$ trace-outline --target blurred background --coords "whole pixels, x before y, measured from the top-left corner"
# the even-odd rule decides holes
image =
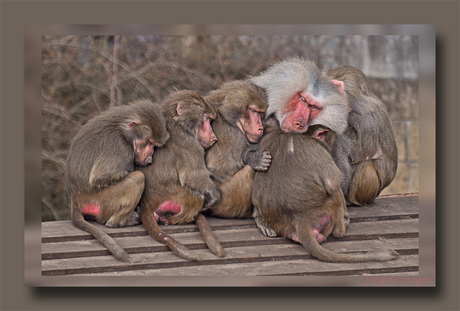
[[[401,35],[389,36],[241,36],[84,36],[64,35],[60,36],[43,36],[41,50],[42,142],[41,159],[42,221],[49,221],[70,219],[69,198],[65,189],[64,168],[70,141],[82,125],[91,118],[110,107],[125,104],[140,98],[146,98],[157,102],[176,89],[192,89],[203,95],[209,91],[217,88],[224,82],[255,75],[272,63],[290,56],[300,56],[314,61],[320,69],[327,70],[340,65],[350,65],[361,69],[368,77],[374,91],[386,105],[393,124],[399,152],[398,171],[394,182],[383,191],[382,195],[419,192],[419,159],[418,36]]]

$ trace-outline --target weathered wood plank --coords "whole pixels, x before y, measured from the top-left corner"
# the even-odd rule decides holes
[[[339,252],[351,252],[390,249],[394,249],[401,255],[397,260],[386,262],[339,264],[321,262],[311,257],[301,245],[281,237],[275,238],[264,237],[256,226],[253,219],[223,219],[208,217],[208,223],[226,250],[226,257],[218,258],[209,252],[199,232],[194,224],[175,226],[161,226],[164,231],[170,234],[200,256],[201,262],[186,261],[175,256],[167,247],[148,236],[142,225],[123,228],[109,228],[93,222],[97,226],[115,238],[117,242],[130,253],[131,263],[122,263],[113,258],[105,247],[89,234],[74,227],[70,221],[42,223],[42,259],[42,275],[84,275],[103,276],[107,275],[208,276],[246,276],[261,275],[286,276],[309,275],[362,275],[366,274],[381,275],[418,275],[418,195],[401,196],[378,198],[375,202],[364,207],[350,207],[351,224],[345,236],[340,239],[328,238],[327,242],[322,244],[325,248]]]
[[[66,259],[46,260],[42,262],[42,269],[45,275],[56,275],[111,271],[120,271],[146,269],[160,269],[191,266],[210,266],[252,262],[280,261],[302,259],[313,259],[300,244],[291,242],[287,244],[283,244],[266,246],[234,247],[226,248],[226,257],[222,258],[217,258],[207,250],[203,249],[193,251],[201,258],[202,262],[192,262],[179,258],[170,252],[155,252],[135,254],[130,255],[132,263],[126,264],[122,264],[111,256],[86,257]],[[325,248],[340,252],[350,252],[374,250],[394,249],[401,253],[414,254],[418,253],[418,239],[391,239],[387,240],[383,240],[343,242],[328,242],[323,244]],[[331,264],[338,268],[345,264]],[[348,267],[349,263],[344,265]]]
[[[328,238],[329,242],[334,240],[341,241],[367,239],[375,239],[379,237],[412,237],[417,236],[418,230],[418,219],[409,219],[407,220],[396,220],[380,222],[378,226],[373,223],[355,223],[351,224],[344,237],[340,239]],[[225,231],[214,231],[215,235],[224,247],[228,247],[245,244],[248,245],[273,244],[288,243],[289,241],[283,238],[268,238],[263,236],[259,229],[236,229]],[[50,258],[50,254],[57,256],[61,253],[78,252],[88,252],[106,250],[106,248],[96,240],[84,240],[80,241],[73,241],[42,244],[42,253],[45,259]],[[147,236],[134,237],[116,238],[117,243],[128,251],[136,249],[139,253],[141,248],[145,248],[145,251],[163,251],[169,248]],[[188,233],[178,233],[173,235],[176,239],[191,249],[206,248],[202,238],[199,232],[192,232]]]
[[[397,219],[418,218],[418,196],[396,196],[387,198],[384,197],[378,198],[373,202],[363,207],[353,206],[347,208],[352,222],[373,221]]]
[[[133,276],[137,275],[176,276],[251,276],[270,275],[274,276],[317,275],[358,275],[373,274],[392,273],[411,272],[418,271],[418,255],[405,255],[395,260],[382,263],[379,262],[338,264],[322,262],[306,257],[302,258],[293,256],[290,258],[283,258],[279,260],[261,260],[254,262],[237,261],[229,262],[222,262],[222,264],[208,265],[191,264],[178,267],[162,268],[157,265],[144,266],[140,269],[129,270],[125,269],[115,269],[98,273],[86,273],[83,269],[79,275],[90,275],[94,276],[111,275],[128,275]]]

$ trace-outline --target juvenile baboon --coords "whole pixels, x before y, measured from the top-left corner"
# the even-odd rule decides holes
[[[251,216],[252,211],[251,196],[252,181],[254,176],[254,170],[266,171],[270,164],[271,158],[267,152],[261,153],[257,151],[258,143],[262,136],[264,129],[263,125],[264,115],[267,108],[266,97],[264,90],[247,80],[226,82],[219,89],[211,91],[204,99],[216,108],[217,114],[216,119],[213,123],[213,129],[219,139],[215,145],[206,151],[206,164],[216,182],[222,190],[222,199],[206,212],[215,216],[230,218],[245,218]]]
[[[217,140],[210,123],[216,118],[216,112],[198,93],[183,90],[175,92],[169,95],[161,105],[170,137],[166,144],[155,152],[153,165],[138,168],[145,176],[145,190],[140,202],[141,208],[141,217],[143,225],[151,236],[158,241],[169,246],[176,255],[182,258],[195,261],[200,259],[184,246],[163,232],[159,227],[157,222],[165,224],[183,224],[195,222],[202,234],[211,251],[218,256],[224,256],[224,251],[212,233],[206,220],[201,214],[201,210],[206,210],[221,199],[221,190],[210,178],[210,173],[206,167],[204,157],[205,150],[212,146]]]
[[[346,203],[340,188],[342,174],[335,164],[328,151],[334,143],[335,137],[334,133],[324,126],[310,126],[306,134],[299,134],[285,133],[277,127],[268,128],[260,143],[260,150],[267,151],[274,156],[270,167],[267,172],[256,172],[253,183],[253,190],[252,197],[253,203],[260,213],[262,223],[273,228],[277,234],[301,243],[312,256],[322,261],[336,262],[385,261],[397,258],[398,254],[393,251],[369,252],[358,254],[339,254],[323,248],[319,243],[325,241],[329,233],[338,238],[344,235],[346,228],[344,216],[346,209]]]
[[[334,160],[344,175],[341,187],[348,203],[362,206],[373,201],[385,187],[391,183],[396,174],[398,162],[398,153],[391,122],[385,106],[372,91],[366,77],[359,69],[348,66],[334,68],[327,72],[327,76],[334,81],[341,81],[344,95],[348,102],[351,110],[348,116],[348,124],[346,130],[337,137],[337,141],[332,153]]]
[[[128,254],[108,235],[85,220],[93,219],[109,227],[119,227],[136,225],[140,223],[139,213],[134,211],[142,194],[144,187],[144,175],[140,172],[134,171],[134,164],[144,166],[152,163],[154,147],[163,145],[168,138],[164,120],[160,107],[146,100],[141,100],[130,105],[116,107],[106,111],[92,119],[83,125],[71,142],[65,172],[66,185],[71,201],[71,215],[72,221],[75,226],[92,234],[120,261],[129,261]]]

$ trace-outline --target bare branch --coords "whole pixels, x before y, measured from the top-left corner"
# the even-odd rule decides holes
[[[94,48],[90,46],[83,46],[68,44],[54,43],[50,43],[47,45],[56,46],[68,46],[91,51],[96,53],[104,57],[112,62],[113,62],[128,72],[130,72],[130,70],[129,66],[123,63],[117,59],[115,59],[109,54],[98,49]],[[155,96],[155,92],[153,90],[149,85],[143,78],[139,76],[135,76],[135,77],[151,94],[151,95]]]
[[[46,199],[42,197],[42,203],[50,210],[53,215],[56,221],[57,220],[61,220],[61,217],[57,216],[60,214],[54,209],[56,208],[53,208],[52,204],[49,203]]]
[[[42,149],[42,157],[44,160],[48,160],[53,162],[57,164],[63,168],[64,170],[66,163],[65,165],[65,160],[59,158],[55,156],[47,151]]]

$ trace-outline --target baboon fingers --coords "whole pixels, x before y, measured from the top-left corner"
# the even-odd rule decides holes
[[[275,230],[271,227],[269,225],[263,224],[260,218],[261,217],[254,217],[257,226],[261,231],[264,236],[269,237],[276,237],[278,236]]]

